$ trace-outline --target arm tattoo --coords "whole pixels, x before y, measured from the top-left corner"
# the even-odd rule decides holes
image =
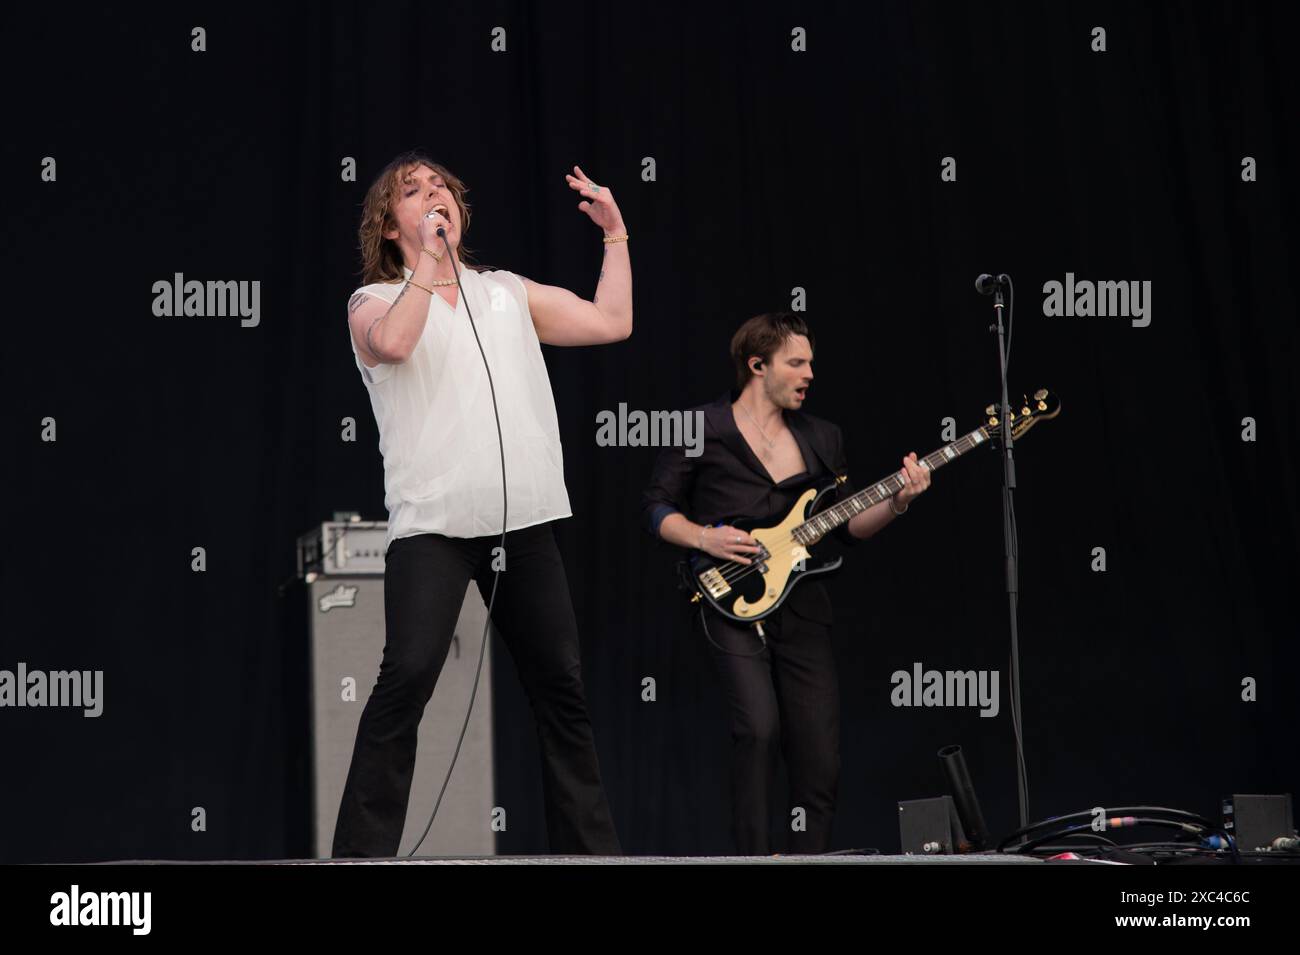
[[[367,328],[365,340],[366,344],[372,355],[382,361],[384,360],[383,355],[374,347],[371,336],[378,323],[389,314],[392,310],[401,300],[409,288],[409,284],[404,284],[387,312],[382,315],[376,317]]]
[[[373,344],[371,336],[375,328],[385,315],[376,317],[367,328],[365,336],[366,346],[374,357],[381,358],[379,353]]]
[[[379,354],[373,344],[371,336],[374,329],[377,324],[385,315],[381,315],[376,317],[367,328],[365,335],[365,345],[373,357],[380,358]],[[369,300],[369,296],[363,293],[356,293],[349,302],[349,314],[355,314],[359,307]]]

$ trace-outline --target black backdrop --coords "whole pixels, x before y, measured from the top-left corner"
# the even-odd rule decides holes
[[[655,450],[596,446],[595,415],[602,409],[676,409],[712,399],[729,385],[726,345],[737,323],[759,311],[788,308],[799,286],[820,341],[808,411],[842,423],[859,486],[938,446],[944,417],[970,430],[998,389],[988,301],[971,288],[978,271],[1008,271],[1018,283],[1011,386],[1058,391],[1065,410],[1019,446],[1024,714],[1032,816],[1140,801],[1214,814],[1222,794],[1295,790],[1297,514],[1296,98],[1290,25],[1273,7],[1113,4],[760,6],[446,3],[229,8],[22,13],[7,29],[7,180],[4,620],[0,668],[105,670],[105,712],[1,710],[0,859],[276,858],[306,853],[302,639],[277,585],[294,572],[294,537],[339,508],[385,517],[374,421],[348,345],[344,303],[356,285],[358,205],[376,169],[401,150],[422,145],[469,182],[475,217],[467,240],[486,262],[590,296],[602,245],[561,178],[575,162],[615,191],[631,233],[636,327],[630,341],[598,349],[547,349],[575,515],[558,528],[583,637],[585,674],[605,777],[624,846],[636,854],[728,851],[725,713],[704,647],[672,587],[671,556],[637,526],[638,497]],[[833,585],[845,739],[835,846],[897,850],[896,801],[943,792],[936,749],[962,743],[993,830],[1016,824],[997,458],[984,453],[943,471],[908,516],[856,550]],[[499,803],[511,809],[502,852],[545,849],[535,744],[526,704],[508,663],[497,671]],[[1001,670],[1002,711],[893,708],[889,674],[919,661],[928,668]],[[261,320],[153,317],[153,281],[186,278],[262,281]],[[1152,281],[1152,322],[1043,316],[1043,282],[1079,279]],[[418,766],[416,786],[436,786],[444,767]],[[190,549],[207,548],[207,573],[190,571]],[[207,832],[190,831],[191,807],[207,808]],[[359,441],[339,440],[344,416],[358,420]],[[191,52],[192,27],[207,29],[207,52]],[[957,181],[940,181],[942,157],[956,158]],[[57,159],[57,182],[40,181],[44,156]],[[640,701],[645,676],[657,680],[658,702]],[[807,29],[807,52],[791,51],[792,28]],[[1090,50],[1094,26],[1107,29],[1107,51]],[[39,439],[45,416],[57,420],[57,442]],[[1242,182],[1244,156],[1256,158],[1258,181]],[[340,180],[344,157],[356,158],[357,182]],[[493,27],[506,28],[506,52],[491,51]],[[1092,571],[1093,547],[1106,548],[1107,571]],[[1258,701],[1241,700],[1245,677],[1258,681]],[[1257,441],[1242,441],[1242,418],[1256,419]]]

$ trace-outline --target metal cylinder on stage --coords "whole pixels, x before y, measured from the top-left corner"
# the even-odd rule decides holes
[[[963,829],[969,843],[968,849],[978,851],[987,848],[988,840],[987,829],[960,745],[949,745],[937,752],[951,785],[954,803]]]

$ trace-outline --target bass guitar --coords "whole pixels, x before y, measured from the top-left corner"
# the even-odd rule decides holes
[[[847,475],[808,486],[782,520],[775,525],[758,527],[757,522],[738,520],[725,522],[749,533],[761,546],[750,565],[718,560],[698,550],[682,564],[683,581],[693,603],[705,602],[724,616],[741,623],[759,622],[779,609],[794,587],[805,578],[838,569],[843,558],[817,559],[817,545],[826,535],[868,508],[892,496],[904,486],[900,471],[834,504],[824,504]],[[919,460],[931,472],[981,445],[993,445],[1002,432],[995,405],[986,407],[986,424]],[[1061,412],[1059,399],[1049,390],[1037,390],[1031,398],[1023,397],[1018,407],[1013,403],[1008,424],[1014,441],[1040,420],[1051,419]]]

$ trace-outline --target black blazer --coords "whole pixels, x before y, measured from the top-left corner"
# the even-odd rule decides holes
[[[837,425],[802,412],[784,411],[784,418],[802,453],[808,471],[776,484],[737,427],[731,405],[737,394],[732,392],[688,412],[703,411],[704,433],[702,452],[698,457],[687,457],[683,448],[665,448],[660,454],[642,498],[643,523],[648,531],[658,539],[660,523],[671,513],[681,513],[696,523],[709,525],[745,519],[760,521],[783,518],[807,484],[846,474],[847,468],[842,432]],[[829,598],[816,577],[799,584],[784,604],[807,618],[830,624],[833,620]],[[843,524],[834,535],[849,546],[856,541]],[[835,492],[837,500],[854,493],[847,480]]]

